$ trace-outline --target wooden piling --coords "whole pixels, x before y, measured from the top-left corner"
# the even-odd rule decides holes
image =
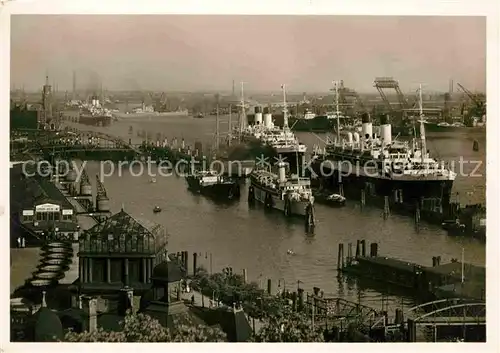
[[[356,258],[360,257],[360,253],[361,249],[360,248],[360,240],[357,240],[356,247]]]
[[[387,219],[389,216],[390,209],[389,208],[389,198],[388,196],[384,196],[384,214],[383,212],[384,219]]]
[[[247,277],[247,269],[243,269],[243,277],[244,283],[247,283],[248,282]]]
[[[197,270],[197,255],[198,255],[195,251],[193,254],[193,276],[196,276]]]
[[[269,279],[267,281],[267,291],[270,296],[272,293],[272,281],[273,280]]]
[[[418,232],[419,229],[421,216],[420,213],[420,207],[417,205],[415,212],[415,225]]]
[[[343,268],[343,244],[341,243],[339,243],[338,248],[338,255],[337,268],[340,272]]]
[[[361,255],[362,257],[366,257],[366,242],[363,238],[363,240],[361,240],[361,248],[362,250]]]
[[[365,205],[365,191],[363,188],[361,191],[361,207],[363,208]]]
[[[350,266],[351,264],[353,255],[352,250],[352,243],[348,243],[348,248],[347,261],[347,265]]]

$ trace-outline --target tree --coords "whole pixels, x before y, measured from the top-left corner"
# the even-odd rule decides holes
[[[279,314],[267,316],[263,320],[263,327],[255,334],[254,339],[255,342],[324,342],[323,329],[317,326],[313,328],[309,319],[304,313],[291,311],[291,309],[287,307],[282,310]]]
[[[207,327],[200,325],[188,325],[175,323],[175,330],[171,330],[163,327],[157,320],[147,315],[128,312],[121,324],[121,331],[108,332],[99,327],[96,331],[90,332],[86,331],[81,333],[69,332],[64,336],[64,341],[71,342],[223,342],[227,340],[225,333],[218,328]]]

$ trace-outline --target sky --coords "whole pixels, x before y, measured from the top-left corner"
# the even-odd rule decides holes
[[[322,92],[331,89],[333,80],[344,80],[345,85],[363,93],[376,92],[373,83],[374,77],[391,76],[398,80],[403,91],[415,90],[420,83],[429,90],[448,91],[450,78],[471,90],[486,90],[486,17],[293,16],[129,15],[12,15],[11,20],[11,86],[28,90],[40,89],[48,72],[50,83],[56,82],[59,90],[72,90],[72,77],[75,70],[78,89],[95,88],[100,78],[107,90],[202,90],[231,91],[233,79],[238,89],[241,81],[245,82],[245,89],[251,91],[278,91],[283,83],[293,92]]]

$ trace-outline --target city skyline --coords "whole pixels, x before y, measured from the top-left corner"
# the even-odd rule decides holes
[[[193,91],[231,91],[232,81],[245,81],[247,91],[278,91],[284,81],[291,92],[327,92],[333,80],[344,80],[346,86],[362,93],[376,93],[373,83],[375,77],[390,76],[399,81],[403,91],[412,91],[421,83],[430,91],[448,91],[450,78],[473,91],[485,91],[486,71],[486,17],[290,16],[249,16],[125,15],[13,15],[11,21],[11,88],[24,86],[27,91],[38,90],[44,82],[46,73],[50,76],[50,84],[56,83],[60,91],[71,91],[73,70],[77,71],[77,86],[80,90],[98,87],[98,81],[108,90]],[[325,33],[340,33],[338,39],[334,36],[323,39]]]

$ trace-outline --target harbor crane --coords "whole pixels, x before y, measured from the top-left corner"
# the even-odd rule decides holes
[[[374,86],[378,91],[382,99],[387,106],[390,112],[394,112],[394,109],[388,98],[383,89],[391,89],[395,90],[400,107],[401,110],[407,109],[409,108],[409,104],[406,98],[399,87],[399,83],[391,77],[379,77],[374,80]]]
[[[468,116],[471,117],[473,116],[481,118],[486,114],[486,103],[485,98],[483,94],[474,94],[459,83],[457,83],[458,88],[470,99],[473,105],[468,111]],[[462,107],[462,115],[464,111],[464,107]]]

